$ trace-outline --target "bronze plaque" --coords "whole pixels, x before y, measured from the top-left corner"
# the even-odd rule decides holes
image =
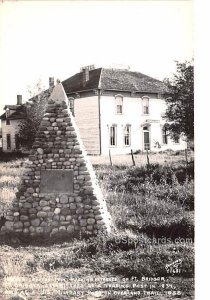
[[[72,193],[73,191],[73,170],[62,170],[58,169],[56,170],[41,170],[41,178],[40,189],[40,193]]]

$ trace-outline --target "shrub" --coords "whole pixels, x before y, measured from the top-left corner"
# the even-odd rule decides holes
[[[162,235],[171,236],[174,238],[180,234],[192,237],[194,228],[193,221],[183,209],[182,205],[177,201],[173,201],[166,197],[162,197],[158,198],[156,194],[151,190],[145,188],[145,193],[138,194],[138,193],[131,194],[127,193],[109,193],[107,196],[107,200],[108,208],[112,216],[114,223],[117,228],[125,230],[128,229],[137,232],[143,232],[150,235],[154,235],[158,236]]]
[[[14,152],[7,153],[5,152],[1,152],[0,155],[0,161],[3,162],[8,162],[14,160],[16,160],[28,157],[28,153]]]
[[[182,276],[189,277],[193,275],[194,269],[193,249],[192,245],[186,244],[176,244],[171,242],[167,244],[159,244],[159,245],[144,243],[144,239],[141,240],[138,236],[127,235],[125,234],[112,235],[100,234],[99,236],[90,238],[82,241],[74,241],[70,243],[59,246],[58,245],[44,252],[37,249],[33,261],[30,260],[27,265],[36,271],[42,269],[49,271],[57,269],[81,268],[84,265],[93,270],[97,274],[101,274],[105,271],[112,272],[110,273],[120,275],[127,277],[137,276],[139,279],[142,276],[167,276],[166,265],[174,262],[179,259],[182,259],[181,270]],[[180,274],[175,274],[175,276],[180,276]]]
[[[172,177],[172,181],[169,185],[164,177],[161,179],[159,184],[157,184],[157,182],[147,178],[144,183],[133,186],[133,192],[140,193],[146,197],[150,197],[151,195],[157,199],[160,200],[164,200],[168,202],[180,203],[182,207],[183,207],[188,210],[193,210],[194,208],[194,183],[195,182],[186,180],[183,184],[180,184],[177,179],[175,175]]]
[[[100,181],[105,181],[106,188],[110,190],[114,190],[118,192],[122,192],[123,191],[133,193],[133,187],[145,182],[148,179],[155,183],[159,184],[164,179],[168,184],[172,184],[175,177],[180,184],[184,184],[186,180],[191,181],[194,177],[194,164],[192,163],[187,166],[188,167],[181,165],[172,167],[167,165],[160,166],[159,164],[150,164],[149,169],[147,166],[126,168],[103,168],[99,169],[97,173]]]
[[[174,262],[181,258],[181,275],[184,277],[189,277],[193,276],[194,272],[194,251],[192,246],[182,246],[162,245],[161,247],[153,246],[149,249],[142,249],[142,247],[138,247],[134,250],[115,252],[110,253],[110,255],[105,257],[100,254],[97,260],[97,262],[102,269],[108,270],[112,273],[126,277],[137,276],[135,277],[140,278],[143,276],[168,276],[166,265]],[[180,274],[172,274],[175,276],[180,276]]]

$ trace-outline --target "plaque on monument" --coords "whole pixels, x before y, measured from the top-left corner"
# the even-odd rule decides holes
[[[58,169],[56,170],[41,170],[41,178],[40,189],[40,193],[72,193],[73,191],[73,170],[62,170]]]

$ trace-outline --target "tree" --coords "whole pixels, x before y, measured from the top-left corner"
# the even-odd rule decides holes
[[[32,86],[30,85],[27,86],[27,90],[28,98],[31,99],[37,95],[39,94],[46,89],[46,88],[41,79],[39,78],[36,84]]]
[[[48,98],[50,94],[50,90],[44,90],[43,92],[43,85],[41,81],[39,80],[35,87],[31,88],[29,88],[28,93],[29,94],[31,98],[29,100],[25,105],[25,117],[21,122],[19,126],[19,139],[21,146],[25,147],[25,148],[29,149],[31,148],[36,136],[42,117],[43,117]]]
[[[167,107],[165,115],[166,120],[169,122],[168,129],[172,137],[175,138],[183,133],[188,141],[194,139],[194,67],[192,62],[187,61],[183,63],[176,62],[177,70],[172,79],[166,79],[165,82],[167,84],[170,91],[170,97],[166,98]]]

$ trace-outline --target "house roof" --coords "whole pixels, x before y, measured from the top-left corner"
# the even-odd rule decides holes
[[[12,110],[16,110],[20,105],[5,105],[4,110],[8,108]]]
[[[168,90],[167,89],[166,85],[162,82],[158,80],[141,73],[127,70],[106,69],[102,69],[100,84],[100,88],[110,90],[108,89],[118,90],[122,90],[138,92],[162,93],[166,92]]]
[[[66,94],[74,92],[76,92],[93,89],[97,89],[99,85],[100,78],[101,72],[102,69],[100,68],[98,69],[90,70],[89,73],[89,80],[83,84],[83,74],[82,72],[78,73],[67,79],[62,82],[62,84],[66,93]]]
[[[1,120],[5,120],[6,118],[6,113],[3,113],[0,117]]]
[[[87,90],[100,89],[106,90],[125,91],[135,92],[154,93],[169,93],[167,86],[163,82],[141,73],[122,69],[116,69],[98,68],[89,71],[89,80],[86,82],[83,81],[83,72],[78,73],[67,79],[62,82],[66,94],[74,93]],[[22,105],[5,105],[4,109],[8,108],[15,111],[8,117],[11,119],[21,119],[25,117],[26,113],[26,109],[24,104]],[[0,116],[0,119],[5,120],[7,115],[5,113]],[[44,96],[48,96],[49,89],[42,92]],[[29,100],[37,99],[38,95],[37,95]]]
[[[123,91],[155,93],[165,93],[169,92],[168,88],[163,82],[141,73],[127,70],[118,69],[114,69],[98,68],[99,69],[89,70],[89,80],[83,84],[83,72],[78,73],[71,77],[63,81],[62,83],[67,94],[86,90],[95,89],[114,90],[119,91]]]
[[[18,119],[24,119],[26,115],[26,106],[24,105],[5,105],[8,107],[12,106],[12,107],[16,106],[16,110],[13,112],[12,112],[8,118],[9,119],[13,119],[11,120]],[[1,120],[6,120],[6,113],[3,113],[0,117]]]

